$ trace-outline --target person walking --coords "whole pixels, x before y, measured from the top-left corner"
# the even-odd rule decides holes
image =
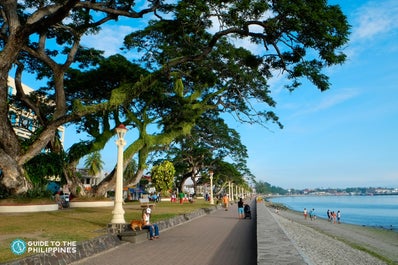
[[[244,217],[244,203],[242,198],[240,198],[238,202],[238,217],[239,219],[243,219]]]
[[[338,224],[340,224],[341,214],[340,210],[338,210],[337,213],[337,220]]]
[[[225,211],[228,211],[229,199],[227,194],[224,195],[222,201],[223,199],[223,205],[225,209]]]
[[[305,220],[307,220],[307,217],[308,213],[306,208],[304,208],[303,213]]]
[[[315,220],[316,219],[315,215],[314,211],[315,213],[315,209],[313,207],[312,211],[311,209],[309,213],[310,219],[311,220]]]

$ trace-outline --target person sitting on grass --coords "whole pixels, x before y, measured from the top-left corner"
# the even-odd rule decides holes
[[[148,229],[150,234],[150,240],[156,239],[159,238],[159,229],[157,224],[151,224],[150,222],[150,218],[151,210],[148,206],[148,208],[144,209],[142,213],[143,228],[146,229]]]

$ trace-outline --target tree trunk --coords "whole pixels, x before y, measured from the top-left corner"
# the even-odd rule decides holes
[[[106,196],[106,192],[114,188],[116,183],[116,169],[113,169],[111,173],[106,176],[99,184],[95,189],[93,192],[95,195],[96,196]]]
[[[1,67],[0,70],[0,134],[0,168],[1,172],[0,181],[0,186],[11,194],[18,194],[25,193],[32,185],[25,176],[25,172],[22,165],[19,163],[18,158],[20,157],[21,151],[19,141],[8,119],[8,77],[7,67],[4,71]]]
[[[192,182],[193,182],[194,195],[196,198],[197,194],[197,183],[196,176],[194,173],[191,177]]]
[[[64,172],[66,180],[70,190],[70,192],[76,196],[82,196],[86,195],[86,192],[83,185],[81,181],[76,174],[76,163],[70,163],[67,168],[66,172]]]
[[[0,185],[3,189],[7,190],[8,193],[13,194],[21,194],[26,192],[32,187],[32,183],[28,181],[25,176],[25,172],[22,166],[18,165],[15,160],[11,159],[6,159],[10,157],[2,154],[1,156],[2,158],[0,163],[0,167],[2,172],[0,179]]]

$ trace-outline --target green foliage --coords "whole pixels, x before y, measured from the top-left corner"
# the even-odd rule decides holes
[[[100,152],[96,151],[88,155],[85,161],[84,165],[88,170],[88,174],[91,176],[96,176],[102,171],[104,163],[102,160]]]
[[[10,197],[12,195],[9,190],[4,187],[5,186],[0,185],[0,199],[4,199]]]
[[[2,194],[0,195],[0,199],[11,198],[17,201],[18,202],[28,202],[33,199],[47,199],[51,200],[52,199],[52,195],[51,191],[47,190],[47,185],[45,185],[37,184],[27,191],[27,192],[16,195],[10,194]]]
[[[28,163],[25,164],[25,168],[27,173],[30,180],[34,186],[38,186],[47,184],[49,178],[53,177],[57,177],[61,178],[61,182],[65,182],[64,177],[63,171],[65,163],[65,158],[64,154],[58,154],[50,152],[51,153],[41,153],[35,157],[31,159]]]
[[[149,153],[163,148],[179,136],[188,134],[201,115],[209,110],[233,114],[238,121],[264,124],[270,121],[282,127],[276,114],[271,110],[276,103],[271,96],[268,81],[274,73],[286,73],[289,89],[295,89],[305,77],[322,91],[330,87],[328,78],[323,72],[324,68],[345,62],[345,55],[340,51],[348,41],[349,27],[346,18],[338,6],[329,5],[326,0],[280,0],[276,1],[246,0],[216,1],[199,0],[195,1],[177,1],[170,4],[163,1],[151,1],[139,12],[141,6],[134,1],[99,1],[107,7],[100,10],[96,1],[86,1],[84,5],[77,1],[55,1],[58,8],[52,8],[52,1],[22,1],[17,5],[1,3],[0,24],[2,28],[0,45],[13,48],[3,50],[5,60],[0,74],[5,77],[11,73],[12,64],[17,64],[17,73],[28,72],[36,74],[38,79],[48,77],[48,85],[43,91],[43,97],[53,102],[47,110],[36,108],[35,113],[41,120],[43,132],[50,131],[64,123],[73,122],[79,130],[86,132],[93,138],[84,144],[72,147],[69,160],[73,163],[85,155],[102,149],[106,142],[112,137],[110,124],[118,124],[123,120],[125,124],[140,129],[140,143],[128,149],[128,159],[140,151],[139,168],[145,164]],[[141,63],[133,64],[118,54],[104,60],[102,51],[79,46],[82,35],[99,32],[105,22],[113,20],[117,23],[149,14],[156,14],[149,23],[140,27],[125,38],[125,46],[133,52],[140,52]],[[34,146],[48,144],[38,137],[29,142],[12,144],[33,157],[39,152]],[[235,40],[246,40],[263,48],[258,54],[234,46]],[[29,177],[39,183],[42,176],[57,171],[29,168]],[[29,108],[37,105],[18,94],[15,99],[22,107]],[[160,128],[155,137],[145,137],[147,125],[154,125]],[[238,164],[240,172],[245,166],[246,150],[241,147]],[[19,157],[10,150],[8,155],[14,159],[17,166]],[[99,163],[91,172],[96,173],[101,168]],[[218,32],[214,26],[215,14],[219,28]],[[237,141],[238,137],[231,131],[229,135]],[[7,120],[7,112],[3,111],[2,120]],[[4,176],[11,180],[17,176]],[[80,69],[69,69],[70,65]],[[4,81],[2,91],[7,88]],[[58,62],[65,56],[66,61]]]
[[[136,172],[138,168],[137,161],[134,159],[130,159],[130,161],[128,161],[127,165],[124,171],[123,178],[124,176],[124,182],[125,184],[129,184],[134,178]]]
[[[28,190],[24,196],[26,198],[32,199],[35,198],[51,198],[51,191],[47,190],[46,187],[47,186],[34,186],[32,189]]]
[[[270,194],[268,193],[275,194],[279,194],[283,195],[288,193],[288,191],[280,187],[272,186],[268,183],[263,181],[257,181],[259,182],[255,182],[255,185],[256,193],[261,194]]]
[[[152,184],[153,183],[154,184],[157,191],[167,191],[173,188],[173,187],[175,172],[174,164],[168,161],[164,161],[164,162],[160,164],[153,167],[151,171]]]

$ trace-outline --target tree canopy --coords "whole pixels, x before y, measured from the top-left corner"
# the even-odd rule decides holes
[[[126,149],[126,159],[130,159],[134,153],[138,153],[138,167],[141,172],[149,153],[168,144],[179,136],[189,133],[198,118],[209,110],[232,113],[239,121],[265,123],[271,121],[281,125],[272,109],[276,104],[270,95],[268,80],[276,73],[283,73],[288,81],[287,88],[292,90],[299,86],[302,78],[306,78],[322,91],[330,88],[328,78],[322,71],[327,67],[344,62],[345,56],[341,51],[348,39],[349,27],[346,18],[338,6],[330,5],[324,0],[271,1],[255,0],[213,1],[209,0],[187,1],[176,1],[172,4],[159,0],[146,1],[146,6],[140,6],[134,1],[81,1],[75,0],[55,1],[29,1],[5,0],[0,3],[0,135],[0,152],[1,186],[13,193],[26,192],[31,186],[24,165],[43,150],[55,138],[57,127],[75,122],[86,125],[96,140],[90,144],[81,146],[95,152],[103,141],[109,138],[114,127],[123,121],[139,130],[140,138]],[[91,86],[83,88],[78,84],[66,88],[68,76],[79,76],[84,72],[100,66],[102,52],[92,47],[81,47],[81,36],[98,33],[107,22],[121,23],[119,18],[123,17],[130,21],[141,18],[145,15],[151,15],[149,23],[125,37],[125,48],[140,55],[139,67],[127,66],[137,71],[135,77],[127,80],[118,74],[112,82],[104,82],[98,90]],[[9,109],[8,76],[13,73],[17,93],[13,99],[14,103],[32,110],[39,124],[39,129],[34,132],[33,142],[24,147],[14,131],[8,113]],[[38,79],[46,78],[49,82],[48,87],[41,91],[41,96],[34,99],[26,95],[22,87],[22,77],[24,73],[34,73]],[[261,51],[256,53],[234,45],[237,40],[247,41],[261,47]],[[160,134],[147,135],[147,125],[156,123],[161,130]],[[112,71],[112,63],[101,66]],[[99,96],[94,100],[89,100],[90,95]],[[50,99],[50,104],[44,103],[43,99]]]

